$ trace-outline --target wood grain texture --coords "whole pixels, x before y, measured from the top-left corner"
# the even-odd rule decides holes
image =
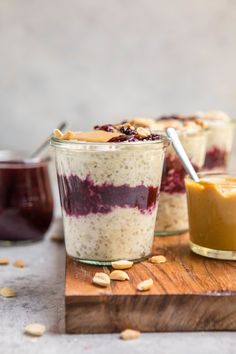
[[[110,272],[111,268],[91,266],[77,263],[67,257],[65,289],[66,323],[66,332],[71,333],[103,333],[118,332],[126,328],[138,329],[143,332],[166,331],[230,330],[236,330],[236,262],[213,260],[201,257],[192,253],[189,248],[188,235],[155,238],[153,254],[161,254],[166,256],[168,262],[161,264],[152,264],[147,261],[137,264],[127,271],[130,277],[130,281],[119,282],[113,280],[110,286],[105,289],[94,285],[91,281],[94,274],[98,271]],[[139,282],[148,278],[153,278],[154,286],[147,292],[137,292],[136,287]]]

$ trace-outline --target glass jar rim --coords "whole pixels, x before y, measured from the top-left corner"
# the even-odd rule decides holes
[[[51,159],[48,155],[48,157],[38,157],[32,158],[28,157],[24,157],[26,154],[21,151],[7,150],[0,150],[0,168],[20,166],[30,167],[35,166],[43,165],[48,163]]]
[[[223,120],[215,118],[208,119],[206,118],[199,118],[201,119],[205,122],[208,122],[206,123],[210,125],[208,126],[211,126],[210,122],[216,123],[216,122],[222,125],[236,125],[236,119],[230,117],[229,120]]]
[[[55,137],[51,137],[50,141],[50,145],[54,147],[65,147],[69,148],[69,146],[79,147],[84,148],[88,147],[88,146],[96,148],[104,148],[110,150],[118,150],[121,148],[126,149],[124,148],[128,148],[140,146],[153,146],[160,145],[160,148],[164,148],[170,145],[170,139],[162,133],[163,134],[158,134],[160,135],[160,139],[154,140],[140,141],[130,142],[125,141],[123,142],[92,142],[76,140],[62,140]]]
[[[230,183],[233,187],[235,185],[236,187],[236,171],[215,172],[204,171],[205,172],[201,172],[197,173],[198,177],[199,177],[200,181],[204,179],[204,177],[220,177],[235,178],[235,183]],[[217,182],[217,184],[222,186],[230,184],[227,182],[224,182],[222,179],[222,183],[219,179]],[[185,178],[185,180],[192,180],[192,179],[188,174]],[[199,183],[197,182],[193,181],[196,183]],[[208,181],[211,182],[211,180]],[[214,184],[214,181],[213,182]]]
[[[176,131],[179,136],[182,136],[195,137],[210,133],[210,127],[208,126],[206,127],[204,127],[199,130],[195,130],[190,128],[182,129],[175,128]],[[151,129],[152,134],[153,133],[156,133],[162,135],[166,134],[164,130]]]

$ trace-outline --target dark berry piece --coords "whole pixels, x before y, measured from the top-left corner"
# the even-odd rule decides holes
[[[98,126],[100,125],[98,125],[94,126],[94,129],[97,130],[102,130],[108,132],[114,132],[116,130],[113,125],[109,124],[105,125]]]

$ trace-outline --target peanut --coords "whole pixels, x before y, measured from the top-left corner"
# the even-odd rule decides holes
[[[123,331],[120,334],[120,339],[127,340],[133,340],[139,338],[141,333],[138,331],[130,329],[127,329]]]
[[[4,258],[0,258],[0,265],[8,265],[9,263],[9,259],[5,257]]]
[[[14,266],[18,268],[24,268],[25,266],[25,262],[22,260],[19,259],[15,261]]]
[[[76,135],[75,133],[71,131],[68,131],[63,134],[63,138],[61,139],[66,140],[74,140],[76,139]]]
[[[141,282],[137,285],[137,290],[141,291],[145,291],[150,290],[153,284],[153,280],[150,278]]]
[[[24,330],[25,333],[33,336],[42,336],[44,334],[45,330],[45,326],[41,324],[37,323],[33,323],[28,325],[27,325]]]
[[[58,139],[63,139],[63,134],[59,129],[55,129],[53,132],[53,136]]]
[[[165,263],[167,259],[166,258],[165,256],[161,255],[155,255],[157,256],[152,256],[149,260],[150,262],[154,264],[158,264]]]
[[[4,287],[5,288],[1,288],[0,291],[0,296],[8,298],[13,297],[17,296],[16,295],[15,292],[12,288]]]
[[[94,284],[99,285],[103,287],[107,287],[110,283],[110,279],[108,275],[105,273],[101,272],[97,272],[93,278],[93,280],[92,280]]]
[[[148,136],[149,136],[150,133],[149,132],[147,129],[140,127],[137,128],[137,133],[140,137],[145,138]]]
[[[121,270],[124,269],[128,269],[132,267],[133,263],[132,261],[124,260],[118,260],[120,261],[115,261],[111,263],[112,267],[115,269]]]
[[[125,272],[121,270],[115,270],[111,272],[110,275],[110,279],[115,280],[123,281],[125,280],[129,280],[129,275]]]

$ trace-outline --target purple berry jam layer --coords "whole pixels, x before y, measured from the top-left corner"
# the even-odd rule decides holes
[[[204,168],[210,170],[208,169],[219,168],[226,168],[227,160],[227,152],[223,149],[220,148],[216,146],[213,146],[207,150],[206,156],[204,164]]]
[[[78,175],[72,175],[68,176],[62,175],[58,175],[58,181],[62,208],[64,209],[67,215],[77,217],[100,213],[105,214],[110,213],[112,209],[117,207],[124,208],[138,208],[142,214],[151,213],[156,206],[158,193],[158,187],[150,186],[146,186],[142,184],[134,187],[129,186],[127,183],[119,186],[115,186],[112,184],[107,184],[105,183],[101,185],[95,184],[89,176],[83,180]]]
[[[164,162],[163,173],[161,185],[161,192],[174,193],[184,193],[185,191],[185,184],[184,179],[186,175],[186,173],[178,157],[174,155],[171,154],[166,156],[166,158]]]
[[[166,156],[164,163],[162,179],[161,186],[161,192],[174,193],[185,193],[185,181],[186,173],[179,159],[176,155],[170,154]],[[196,165],[193,164],[196,171],[198,171],[199,170]]]

